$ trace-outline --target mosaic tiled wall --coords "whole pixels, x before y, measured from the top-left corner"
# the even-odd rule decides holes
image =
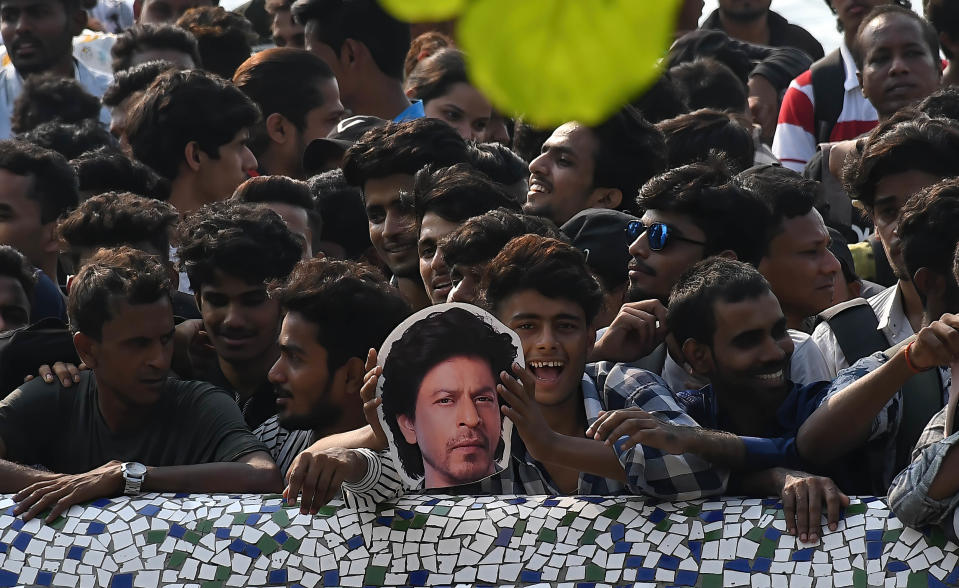
[[[902,527],[880,499],[854,499],[836,532],[828,533],[816,545],[802,545],[786,534],[781,505],[773,500],[727,500],[656,504],[636,498],[560,497],[411,497],[372,513],[357,513],[335,502],[313,517],[283,507],[279,496],[146,495],[132,500],[114,498],[75,508],[50,526],[13,519],[11,498],[0,495],[0,587],[23,585],[130,588],[180,584],[203,587],[256,585],[325,586],[554,585],[584,586],[652,585],[785,587],[886,585],[899,587],[959,585],[959,548],[937,531],[921,532]]]

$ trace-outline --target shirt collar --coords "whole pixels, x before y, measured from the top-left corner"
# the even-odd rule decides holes
[[[859,87],[859,81],[857,76],[858,68],[852,55],[851,51],[847,46],[844,40],[842,41],[839,48],[843,63],[846,76],[844,86],[845,91],[849,91]]]

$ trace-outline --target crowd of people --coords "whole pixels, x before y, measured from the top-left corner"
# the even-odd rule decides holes
[[[402,480],[379,414],[408,450],[419,452],[416,389],[428,376],[385,374],[376,350],[412,312],[450,301],[483,307],[519,336],[526,367],[488,360],[500,412],[513,422],[511,455],[505,469],[474,483],[454,440],[481,428],[489,406],[452,393],[436,401],[452,407],[434,428],[448,450],[421,451],[430,486],[465,494],[634,494],[674,501],[729,494],[781,497],[788,529],[806,543],[835,527],[850,494],[888,495],[891,508],[908,526],[939,524],[956,540],[959,470],[951,366],[959,364],[959,149],[959,97],[950,60],[959,48],[959,0],[924,0],[922,17],[904,0],[828,0],[844,39],[829,55],[808,33],[769,9],[770,0],[726,0],[699,26],[702,1],[685,1],[660,80],[598,126],[572,121],[544,130],[496,109],[470,78],[449,26],[412,27],[393,18],[372,0],[255,0],[232,12],[199,0],[0,0],[0,26],[7,62],[0,77],[0,493],[15,494],[17,515],[54,520],[72,505],[104,496],[148,492],[279,492],[309,514],[337,496],[360,508],[420,489]],[[422,335],[398,366],[455,369],[469,352],[469,329],[452,324],[444,335]],[[383,380],[406,383],[409,405],[383,404],[376,387]],[[92,37],[109,45],[109,61],[84,45]]]

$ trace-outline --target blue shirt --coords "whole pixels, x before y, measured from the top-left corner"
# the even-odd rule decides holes
[[[773,467],[784,467],[800,469],[806,469],[806,465],[798,453],[795,439],[800,427],[811,414],[818,408],[831,383],[826,381],[803,386],[795,384],[777,411],[774,422],[777,437],[764,438],[740,436],[745,445],[746,459],[749,469],[765,469]],[[678,393],[677,397],[684,406],[687,413],[702,426],[737,434],[736,430],[731,432],[729,425],[720,421],[718,409],[718,402],[710,384],[699,390],[691,390]]]
[[[393,120],[393,122],[402,122],[425,117],[424,105],[422,100],[416,100],[408,107],[396,117]]]

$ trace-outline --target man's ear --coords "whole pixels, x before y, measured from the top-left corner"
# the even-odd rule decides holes
[[[201,150],[197,141],[189,141],[184,148],[184,163],[194,172],[199,172],[201,165]]]
[[[97,360],[98,344],[95,340],[81,332],[76,332],[73,337],[73,341],[76,349],[81,360],[89,369],[97,369]]]
[[[352,357],[335,371],[333,375],[333,381],[334,401],[341,402],[345,402],[353,398],[359,398],[359,391],[363,384],[365,373],[363,360],[357,357]],[[342,398],[335,398],[339,396]]]
[[[616,209],[622,202],[623,196],[621,190],[614,188],[596,188],[591,192],[587,202],[587,207],[590,208]]]
[[[133,13],[135,24],[139,21],[139,19],[143,6],[144,0],[134,0],[133,5]]]
[[[363,43],[351,38],[347,38],[343,42],[340,49],[339,62],[345,68],[353,68],[363,61],[369,59],[369,52],[367,48]]]
[[[692,338],[688,338],[682,345],[682,350],[684,358],[689,365],[696,373],[703,375],[709,375],[715,372],[715,364],[711,350],[708,346],[699,342]]]
[[[943,276],[925,267],[921,267],[914,275],[913,280],[916,289],[920,296],[926,299],[931,298],[942,297],[946,288],[946,282]]]
[[[266,118],[265,122],[266,132],[272,142],[279,144],[284,144],[292,138],[290,131],[292,126],[286,117],[279,113],[272,113]]]
[[[397,421],[399,425],[399,428],[406,442],[410,444],[417,444],[417,441],[414,424],[413,420],[405,415],[401,414],[397,416]]]

